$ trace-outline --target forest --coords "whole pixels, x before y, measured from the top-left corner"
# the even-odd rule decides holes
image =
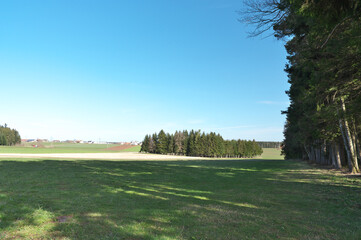
[[[181,131],[177,131],[173,134],[165,133],[162,129],[158,134],[146,135],[142,143],[140,151],[148,153],[169,154],[190,156],[209,157],[241,158],[248,158],[260,155],[262,154],[263,150],[255,140],[251,141],[245,140],[224,140],[222,136],[213,132],[205,134],[204,132],[191,130],[189,133],[187,130]]]
[[[6,123],[4,126],[0,125],[0,145],[5,145],[9,146],[13,145],[18,144],[21,142],[21,138],[17,130],[9,128]]]
[[[255,26],[252,37],[271,32],[277,39],[285,41],[288,62],[285,68],[291,88],[286,92],[290,99],[290,105],[287,110],[283,112],[286,116],[286,122],[284,132],[283,153],[287,159],[301,158],[316,164],[329,165],[335,168],[347,167],[351,173],[360,173],[361,149],[360,142],[361,128],[361,0],[268,0],[264,1],[247,1],[247,7],[243,14],[242,20]]]
[[[283,142],[269,141],[257,141],[257,142],[260,146],[262,148],[280,148],[282,143]]]

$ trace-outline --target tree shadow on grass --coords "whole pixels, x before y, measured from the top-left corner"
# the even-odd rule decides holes
[[[321,238],[340,236],[353,237],[352,233],[329,225],[326,219],[339,216],[340,207],[346,207],[337,200],[330,200],[329,206],[336,208],[332,212],[322,205],[322,201],[330,197],[326,191],[332,191],[344,196],[349,195],[351,199],[359,198],[361,194],[354,191],[354,185],[334,185],[312,180],[325,178],[324,176],[302,172],[305,167],[297,163],[280,160],[268,161],[158,161],[97,161],[42,160],[40,161],[0,161],[0,222],[1,238],[59,238],[82,239],[158,239],[164,238],[187,239],[229,239],[252,238],[307,237],[307,233],[318,234]],[[341,220],[347,221],[347,214],[356,214],[361,213],[358,208],[348,208]],[[310,219],[315,223],[311,228],[306,222]],[[355,226],[351,225],[349,230],[354,232]],[[312,214],[316,207],[319,213]],[[312,203],[315,207],[307,205]]]

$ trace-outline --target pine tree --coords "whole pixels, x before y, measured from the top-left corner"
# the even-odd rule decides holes
[[[142,143],[140,152],[150,152],[149,149],[149,137],[150,136],[146,135]]]
[[[150,137],[149,138],[149,148],[148,146],[149,153],[156,153],[157,137],[157,136],[158,135],[154,134]]]
[[[0,145],[7,145],[9,146],[21,143],[21,138],[17,130],[7,127],[7,124],[6,124],[3,126],[0,125]]]
[[[175,154],[175,146],[174,135],[172,134],[167,134],[168,142],[167,140],[168,144],[167,153]]]
[[[284,133],[285,138],[281,148],[286,158],[302,158],[319,164],[332,165],[338,168],[346,159],[350,172],[355,173],[360,172],[358,165],[361,161],[360,133],[361,117],[359,113],[361,108],[361,6],[360,1],[350,0],[313,1],[295,0],[286,0],[284,1],[267,1],[262,4],[249,2],[249,14],[244,19],[256,24],[255,36],[269,29],[273,29],[276,38],[287,38],[286,48],[289,62],[285,69],[289,78],[290,88],[287,92],[290,99],[290,105],[285,113],[287,117]],[[258,148],[254,152],[261,152]]]
[[[183,153],[183,146],[184,136],[183,132],[177,131],[176,131],[174,135],[174,153],[177,155],[182,155]]]
[[[167,136],[163,130],[161,130],[158,135],[158,140],[156,150],[156,152],[162,154],[166,154],[168,149],[168,140]]]
[[[183,140],[182,145],[183,147],[182,152],[183,150],[183,155],[187,155],[187,157],[190,151],[190,149],[189,145],[190,139],[189,134],[187,130],[184,130],[183,133]]]
[[[160,134],[146,135],[141,147],[141,151],[152,153],[169,154],[183,154],[189,156],[214,157],[230,157],[234,158],[243,157],[253,157],[262,154],[262,149],[258,143],[254,141],[238,140],[224,140],[222,136],[213,132],[207,134],[199,130],[197,131],[191,130],[188,134],[188,131],[177,131],[173,134],[165,133],[162,129],[159,133]]]

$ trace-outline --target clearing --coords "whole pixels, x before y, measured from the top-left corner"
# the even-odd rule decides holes
[[[87,160],[22,158],[22,159],[0,159],[0,239],[243,239],[360,239],[361,233],[361,179],[341,174],[335,171],[318,169],[299,161],[271,160],[241,160],[129,161]],[[277,158],[276,150],[270,150],[267,154]]]

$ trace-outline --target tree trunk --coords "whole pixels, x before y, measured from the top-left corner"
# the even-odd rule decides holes
[[[357,132],[356,123],[355,125],[355,120],[351,121],[353,122],[353,130],[354,134],[353,135],[353,139],[354,141],[356,154],[359,161],[361,162],[361,153],[360,144]]]
[[[328,155],[327,164],[328,165],[332,166],[334,154],[333,151],[334,153],[333,149],[333,145],[332,144],[334,143],[331,143],[327,145],[327,151]]]
[[[356,136],[356,144],[357,156],[359,160],[360,163],[361,161],[361,148],[360,143],[358,138]]]
[[[310,151],[310,160],[309,158],[310,163],[314,162],[314,156],[313,147],[311,146],[309,147]]]
[[[320,149],[321,159],[321,164],[326,165],[327,165],[326,150],[326,144],[325,142],[321,145]]]
[[[335,155],[334,146],[333,148],[334,143],[332,142],[333,143],[329,144],[328,149],[328,156],[329,156],[328,160],[328,164],[334,167],[335,167],[335,164],[334,164],[336,160],[335,159]]]
[[[318,146],[314,148],[315,150],[315,160],[316,164],[319,164],[320,162],[320,150]]]
[[[337,143],[333,143],[333,165],[336,169],[340,169],[342,165],[341,165],[340,148],[339,144]]]
[[[359,171],[358,163],[357,161],[357,157],[355,153],[354,145],[350,131],[348,121],[343,115],[343,120],[339,119],[340,129],[342,133],[345,145],[346,150],[347,152],[348,166],[351,173],[358,173]],[[345,103],[343,98],[341,98],[341,105],[343,113],[347,112],[346,111]]]
[[[311,162],[311,157],[312,159],[311,154],[311,153],[307,146],[305,145],[304,144],[304,148],[307,154],[309,162],[310,160]]]
[[[313,163],[316,161],[316,152],[314,147],[312,146],[310,147],[311,151],[310,149],[311,155],[311,157],[310,162]]]
[[[347,165],[347,161],[346,152],[345,148],[343,144],[343,140],[342,142],[339,142],[339,148],[340,152],[339,150],[341,161],[341,166],[345,166]]]

